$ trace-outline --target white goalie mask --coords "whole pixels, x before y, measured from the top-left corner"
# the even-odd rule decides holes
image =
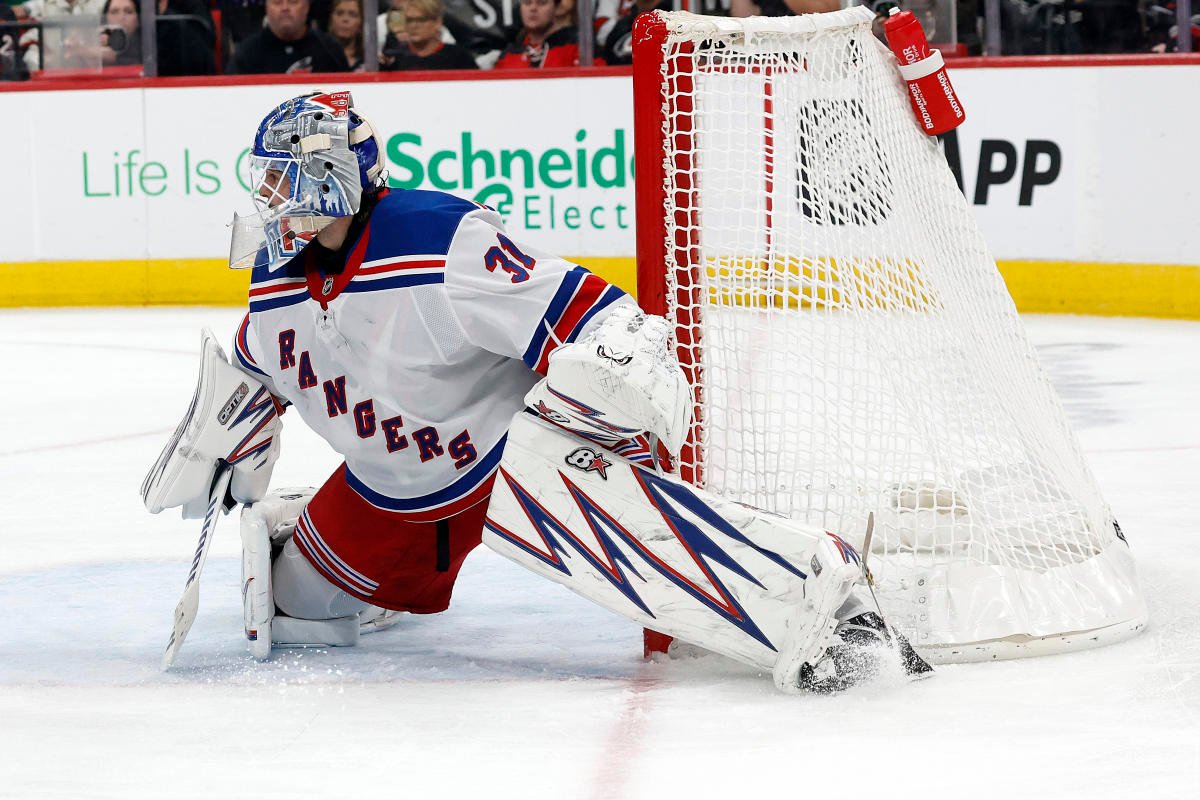
[[[229,266],[235,270],[265,265],[272,269],[297,255],[320,231],[338,217],[351,216],[360,210],[363,191],[377,186],[382,172],[382,144],[370,123],[353,109],[350,92],[313,93],[286,101],[268,114],[259,126],[248,158],[253,196],[258,209],[254,214],[233,216]]]

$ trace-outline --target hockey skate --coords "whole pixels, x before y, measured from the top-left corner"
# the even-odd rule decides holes
[[[276,609],[272,587],[272,565],[294,532],[297,518],[313,494],[313,489],[274,490],[263,501],[244,508],[242,513],[241,532],[243,546],[242,587],[245,633],[249,652],[257,660],[268,660],[273,648],[327,646],[340,647],[356,645],[360,635],[385,629],[397,623],[402,613],[368,605],[358,614],[330,619],[310,620],[286,616]]]
[[[819,693],[835,693],[868,682],[886,672],[898,660],[906,675],[911,679],[920,679],[933,671],[931,666],[918,655],[904,636],[889,628],[877,612],[865,612],[839,623],[834,634],[834,642],[815,664],[805,664],[800,673],[800,686],[809,691]]]

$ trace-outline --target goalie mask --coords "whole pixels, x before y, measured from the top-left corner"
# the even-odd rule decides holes
[[[234,215],[229,266],[236,269],[265,265],[273,269],[298,254],[320,231],[338,217],[351,216],[360,210],[363,191],[377,187],[382,170],[382,144],[370,123],[354,111],[350,92],[321,93],[313,92],[287,101],[270,112],[259,126],[248,158],[253,196],[259,210],[252,215]]]

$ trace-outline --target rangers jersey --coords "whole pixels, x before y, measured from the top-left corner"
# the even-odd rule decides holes
[[[523,397],[546,370],[549,356],[559,345],[577,340],[617,304],[634,302],[624,293],[581,267],[512,240],[495,211],[439,191],[385,190],[350,248],[343,271],[322,275],[310,259],[297,257],[273,270],[261,265],[252,271],[248,314],[235,335],[236,360],[295,408],[306,423],[345,458],[347,483],[370,503],[422,522],[448,517],[480,501],[489,491],[513,414],[523,408]]]

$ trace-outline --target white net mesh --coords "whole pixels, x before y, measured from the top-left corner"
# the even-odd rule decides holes
[[[836,531],[861,546],[869,512],[876,518],[871,560],[885,612],[923,651],[948,660],[1010,655],[1051,638],[1061,647],[1082,646],[1078,631],[1132,632],[1145,613],[1131,559],[1021,326],[1016,310],[936,141],[919,132],[889,52],[870,33],[870,13],[860,9],[779,20],[722,20],[669,13],[661,89],[666,121],[666,296],[685,364],[694,365],[698,394],[695,458],[700,482],[712,491]]]

